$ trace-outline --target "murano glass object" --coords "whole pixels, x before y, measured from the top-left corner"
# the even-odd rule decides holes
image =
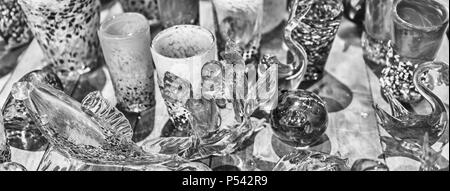
[[[150,51],[150,46],[151,40],[149,23],[143,15],[136,13],[125,13],[113,16],[105,20],[102,24],[98,32],[106,63],[108,67],[114,87],[116,97],[118,101],[117,107],[122,111],[139,113],[155,106],[155,93],[154,72],[153,63]]]
[[[98,63],[99,44],[96,30],[97,30],[100,24],[100,1],[96,0],[80,0],[75,3],[71,0],[61,0],[57,1],[51,0],[19,0],[18,2],[22,8],[32,32],[50,63],[60,75],[65,76],[74,72],[80,74],[88,72],[97,67]]]
[[[427,114],[419,114],[408,110],[387,90],[386,96],[392,111],[392,115],[382,109],[378,105],[374,105],[375,110],[378,117],[378,124],[387,131],[391,137],[382,137],[382,141],[386,144],[387,149],[385,154],[389,156],[401,156],[405,155],[416,160],[420,160],[424,145],[433,145],[437,143],[444,144],[448,141],[448,135],[444,135],[447,131],[449,123],[448,114],[448,110],[443,102],[430,88],[444,85],[449,86],[448,71],[449,73],[448,64],[440,61],[421,63],[414,72],[413,81],[419,92],[431,106],[431,113]],[[424,74],[430,74],[437,71],[437,78],[431,77]]]
[[[297,148],[305,148],[319,141],[322,135],[324,134],[327,127],[328,117],[327,110],[324,103],[319,96],[314,93],[302,90],[294,90],[290,91],[283,91],[278,100],[278,104],[271,114],[271,127],[276,138],[287,144]]]
[[[2,114],[4,117],[4,124],[6,136],[7,141],[10,146],[18,149],[32,151],[39,151],[43,150],[48,147],[48,142],[42,134],[37,127],[37,124],[32,119],[30,114],[24,105],[23,101],[16,99],[10,94],[6,100],[4,107],[2,109]],[[33,71],[27,74],[20,79],[19,82],[27,82],[36,81],[50,85],[55,88],[59,90],[63,90],[61,82],[54,72],[47,66],[44,69],[40,70]]]
[[[393,45],[395,52],[403,58],[408,60],[415,64],[419,64],[425,62],[434,60],[441,45],[449,22],[448,9],[440,2],[433,0],[425,0],[421,1],[409,0],[399,0],[394,3],[392,18],[393,16],[392,39]]]
[[[379,66],[383,67],[386,65],[385,60],[387,50],[385,47],[386,43],[390,40],[391,34],[391,27],[392,19],[391,14],[394,0],[370,0],[365,2],[365,8],[364,33],[362,37],[363,57],[366,63],[370,67],[374,70]]]
[[[51,144],[51,146],[44,154],[43,159],[39,165],[38,170],[177,170],[181,164],[188,162],[174,155],[169,155],[148,153],[131,141],[133,132],[129,123],[122,113],[113,106],[97,92],[93,92],[86,96],[82,103],[76,101],[62,92],[48,85],[33,81],[31,82],[19,82],[14,85],[12,90],[14,98],[19,100],[23,100],[25,106],[31,114],[32,118],[39,124],[38,128]]]
[[[293,32],[294,38],[307,52],[307,57],[309,61],[306,74],[304,78],[304,84],[308,85],[322,79],[325,67],[333,42],[338,30],[343,12],[343,5],[341,0],[294,0],[291,4],[291,12],[300,18],[296,21],[300,22],[298,28]]]
[[[224,51],[226,42],[230,40],[238,44],[243,51],[242,53],[246,61],[252,61],[258,54],[260,43],[262,27],[263,13],[263,0],[212,0],[216,29],[216,35],[218,39],[218,46],[219,52]]]

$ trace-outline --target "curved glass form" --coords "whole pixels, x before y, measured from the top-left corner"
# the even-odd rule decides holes
[[[14,85],[12,95],[15,99],[23,101],[25,106],[38,126],[43,135],[50,143],[52,147],[46,151],[44,158],[39,166],[39,170],[86,170],[99,168],[113,170],[119,168],[128,168],[136,170],[152,170],[156,169],[175,170],[179,164],[183,163],[183,160],[176,156],[172,155],[168,155],[147,153],[131,141],[131,126],[123,114],[105,100],[97,91],[90,94],[80,103],[62,92],[48,85],[34,81],[32,82],[19,82]]]
[[[432,154],[437,152],[429,147],[437,143],[442,144],[438,147],[442,148],[448,141],[448,135],[444,135],[447,131],[449,123],[448,109],[440,98],[430,90],[429,86],[444,85],[448,86],[449,82],[448,77],[448,64],[443,62],[436,61],[434,62],[428,62],[418,65],[418,68],[414,71],[413,82],[418,91],[431,106],[431,112],[428,114],[420,114],[407,110],[390,92],[386,92],[386,97],[391,107],[392,115],[382,109],[378,105],[374,105],[375,110],[378,117],[378,123],[393,137],[383,137],[382,141],[386,144],[385,155],[390,156],[406,156],[416,160],[421,161],[427,152]],[[438,72],[437,78],[428,76],[428,83],[423,83],[427,79],[426,75],[434,71]]]
[[[279,160],[276,165],[273,169],[273,171],[347,171],[350,169],[347,165],[348,159],[341,159],[340,157],[319,152],[312,151],[306,150],[296,150],[291,153],[286,155]]]
[[[31,115],[28,111],[24,105],[23,101],[15,99],[10,93],[7,99],[3,108],[2,109],[2,114],[4,117],[4,124],[7,142],[12,147],[19,149],[31,151],[38,151],[43,150],[48,147],[48,142],[39,130],[36,123],[32,120]],[[57,75],[48,67],[43,68],[45,69],[30,72],[20,79],[19,82],[24,82],[39,81],[37,82],[48,84],[55,88],[59,90],[63,90],[62,84]]]
[[[297,90],[295,91],[284,91],[279,97],[278,106],[271,112],[271,125],[275,136],[283,142],[294,147],[307,147],[319,141],[322,135],[324,134],[327,127],[328,115],[325,105],[321,98],[314,93],[302,90]]]

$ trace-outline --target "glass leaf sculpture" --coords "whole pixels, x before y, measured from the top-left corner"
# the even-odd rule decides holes
[[[448,85],[448,64],[441,62],[427,62],[419,65],[414,71],[413,82],[420,95],[424,97],[431,107],[431,113],[427,114],[419,114],[408,110],[387,90],[386,97],[391,107],[392,115],[385,111],[375,104],[374,106],[380,126],[386,130],[392,137],[382,137],[382,140],[386,145],[384,156],[405,156],[420,161],[424,153],[424,145],[433,145],[439,141],[443,143],[448,142],[448,135],[444,136],[448,128],[448,110],[440,98],[429,89],[427,85],[423,83],[423,75],[433,70],[438,70],[438,74],[437,85]],[[436,81],[432,79],[431,81]]]
[[[132,132],[130,124],[123,114],[109,104],[97,91],[90,94],[84,99],[82,104],[62,92],[46,84],[41,83],[37,81],[30,82],[18,82],[13,86],[12,95],[15,99],[23,101],[25,106],[37,124],[44,137],[51,143],[51,148],[47,150],[41,163],[38,170],[154,170],[176,170],[180,164],[186,162],[175,155],[155,154],[145,152],[130,140]]]
[[[342,159],[338,156],[330,155],[320,152],[305,150],[297,149],[291,153],[286,155],[279,160],[273,170],[274,171],[347,171],[350,169],[347,165],[347,159]]]

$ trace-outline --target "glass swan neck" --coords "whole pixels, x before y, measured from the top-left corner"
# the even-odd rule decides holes
[[[446,63],[438,61],[434,61],[430,62],[427,62],[419,65],[417,69],[415,70],[413,78],[414,85],[416,86],[420,94],[430,103],[432,110],[432,116],[437,116],[443,113],[447,113],[445,105],[440,98],[436,95],[428,88],[424,85],[421,81],[422,74],[428,71],[436,69],[444,69],[446,68],[447,70],[443,70],[448,72],[448,65]],[[441,74],[439,75],[443,75],[445,74]]]
[[[299,70],[293,75],[287,78],[287,80],[298,79],[302,80],[306,72],[307,66],[307,56],[306,52],[302,46],[298,42],[293,39],[292,34],[295,29],[299,27],[304,16],[308,13],[311,8],[311,5],[308,5],[306,9],[302,10],[301,14],[297,14],[298,6],[296,6],[299,2],[299,0],[295,0],[292,4],[292,9],[290,13],[289,20],[285,28],[284,33],[284,41],[287,46],[294,56],[294,68],[299,68]]]

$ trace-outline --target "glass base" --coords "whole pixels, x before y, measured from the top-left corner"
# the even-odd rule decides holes
[[[308,146],[302,147],[296,147],[291,144],[285,142],[281,140],[274,136],[272,136],[271,141],[272,147],[275,152],[277,156],[282,157],[290,153],[295,150],[311,150],[325,153],[330,154],[331,152],[331,142],[329,141],[329,137],[325,134],[323,134],[319,139],[312,144]]]
[[[364,60],[370,69],[374,72],[377,77],[381,76],[381,72],[383,68],[387,65],[386,62],[386,55],[388,51],[386,44],[388,42],[375,39],[369,36],[367,33],[363,32],[362,38],[361,39],[363,51],[363,56]]]
[[[154,128],[155,124],[154,125],[155,119],[155,107],[146,110],[138,113],[134,113],[122,111],[127,119],[128,119],[133,129],[133,134],[132,141],[135,142],[139,142],[143,140],[149,136],[152,132]]]

